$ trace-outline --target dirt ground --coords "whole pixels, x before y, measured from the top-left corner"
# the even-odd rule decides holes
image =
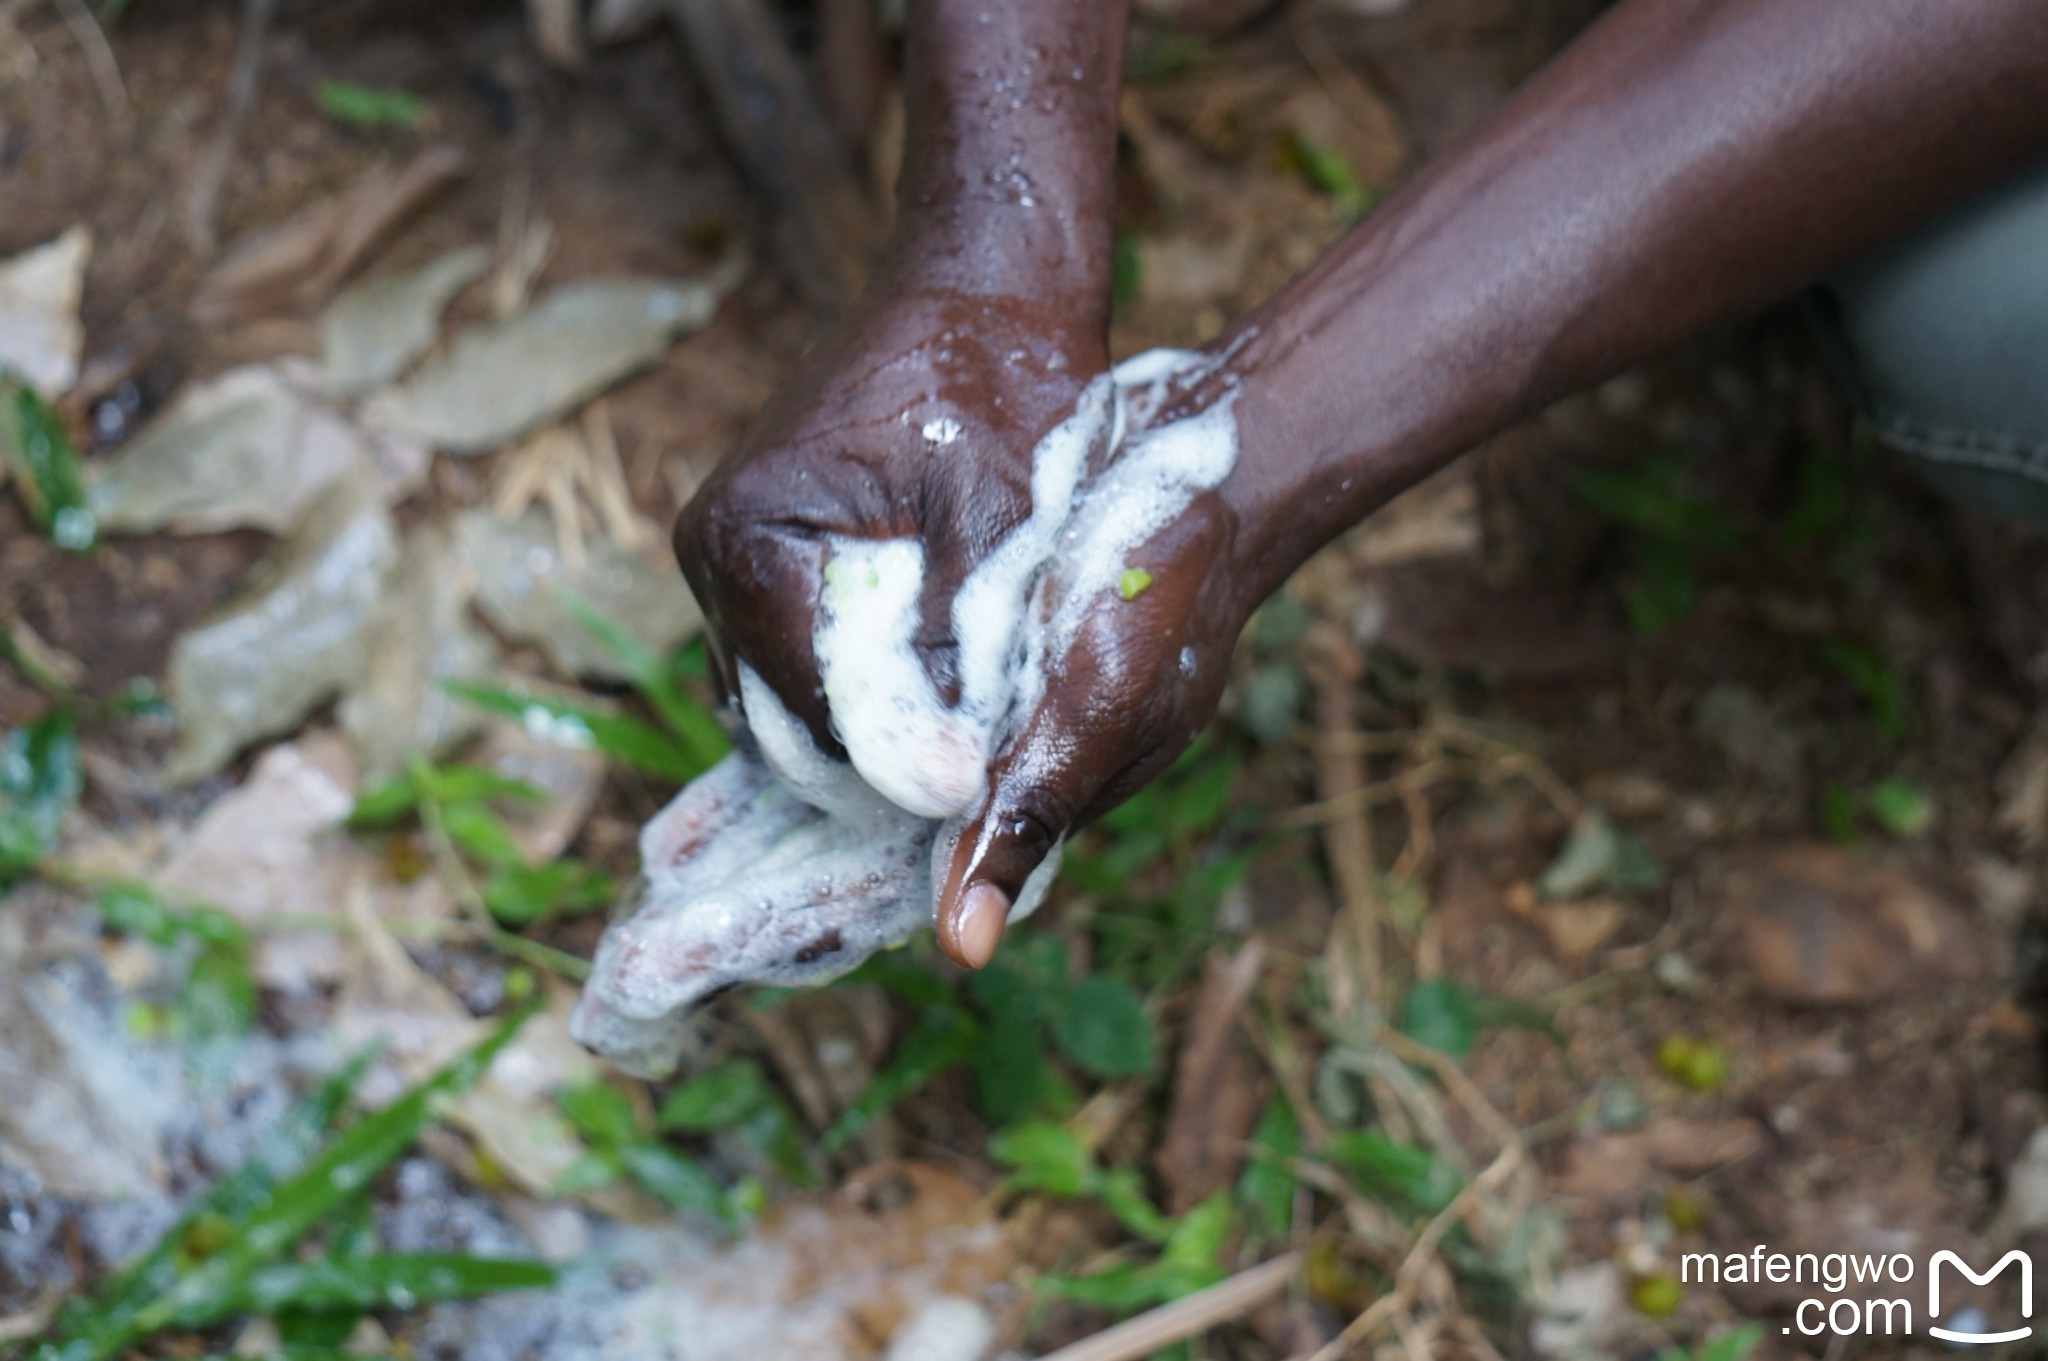
[[[1794,305],[1533,417],[1339,543],[1294,581],[1269,639],[1249,642],[1214,742],[1239,757],[1221,830],[1179,870],[1250,847],[1256,856],[1149,998],[1164,1044],[1155,1073],[1086,1092],[1105,1158],[1140,1170],[1162,1202],[1184,1207],[1235,1178],[1254,1117],[1275,1091],[1306,1111],[1310,1145],[1373,1109],[1414,1140],[1465,1152],[1467,1234],[1515,1270],[1465,1271],[1450,1248],[1409,1261],[1414,1229],[1349,1190],[1301,1191],[1293,1238],[1311,1260],[1306,1282],[1198,1340],[1191,1357],[1306,1356],[1379,1298],[1401,1305],[1358,1355],[1653,1355],[1752,1319],[1766,1324],[1754,1356],[1934,1355],[1934,1344],[1799,1337],[1793,1285],[1668,1286],[1683,1253],[2002,1251],[2041,1225],[1999,1214],[2048,1105],[2041,1059],[2048,713],[1987,632],[1958,517],[1869,439],[1825,375]],[[593,50],[580,72],[551,67],[518,5],[286,4],[261,45],[261,84],[229,152],[210,231],[193,230],[193,188],[218,143],[243,20],[231,5],[135,0],[110,37],[122,95],[101,84],[61,5],[0,2],[0,260],[87,223],[95,242],[83,300],[87,376],[60,409],[95,460],[188,385],[247,361],[318,352],[312,304],[202,322],[192,300],[222,249],[432,142],[460,147],[468,169],[369,258],[373,274],[549,225],[538,286],[602,275],[696,276],[738,246],[753,266],[710,323],[604,398],[634,508],[664,526],[821,325],[773,245],[773,213],[728,152],[692,68],[665,27]],[[1201,341],[1304,264],[1361,209],[1486,112],[1594,9],[1579,1],[1433,0],[1354,6],[1296,0],[1217,40],[1141,36],[1125,106],[1117,352]],[[175,638],[223,601],[272,542],[260,531],[112,536],[89,556],[55,549],[0,497],[0,613],[78,663],[87,695],[163,674]],[[255,757],[175,794],[147,777],[171,741],[161,722],[91,729],[83,817],[115,832],[181,823],[248,779]],[[959,1073],[923,1089],[830,1165],[836,1183],[870,1160],[909,1158],[986,1189],[1000,1177]],[[907,1005],[859,990],[764,1033],[735,998],[714,1010],[714,1048],[848,1041],[874,1063],[910,1026]],[[1453,979],[1493,1018],[1453,1070],[1364,1059],[1419,981]],[[1092,1210],[1027,1198],[1006,1210],[1019,1287],[1113,1246],[1114,1226]],[[640,777],[613,775],[572,846],[629,874],[633,832],[666,791]],[[366,129],[325,114],[310,92],[334,77],[422,97],[415,126]],[[1041,1355],[1104,1326],[1103,1311],[1042,1300],[1004,1315],[1002,1345]],[[500,455],[436,462],[401,523],[488,503]],[[1083,961],[1104,950],[1114,892],[1069,877],[1043,920]],[[41,700],[20,676],[0,668],[0,722],[25,723]],[[550,943],[587,955],[598,920],[549,928]],[[462,973],[441,947],[414,954],[446,983]],[[890,160],[885,130],[860,157],[864,182]],[[794,15],[798,52],[819,62],[809,19]],[[0,1279],[0,1316],[35,1302]],[[455,323],[484,314],[481,289],[454,304]],[[1426,1072],[1435,1098],[1388,1097]],[[1222,1170],[1190,1170],[1189,1140]],[[1541,1316],[1579,1309],[1579,1333]]]

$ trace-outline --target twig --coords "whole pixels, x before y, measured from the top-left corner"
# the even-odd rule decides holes
[[[1192,1295],[1158,1307],[1085,1340],[1060,1349],[1041,1361],[1134,1361],[1246,1313],[1279,1293],[1301,1264],[1301,1254],[1293,1252],[1244,1271]]]
[[[58,7],[88,67],[101,101],[116,132],[125,135],[133,125],[132,106],[111,47],[99,23],[83,0],[58,0]]]
[[[1463,1218],[1476,1199],[1489,1193],[1515,1171],[1522,1157],[1519,1142],[1504,1146],[1489,1165],[1471,1181],[1423,1228],[1395,1276],[1394,1289],[1376,1300],[1347,1326],[1340,1335],[1311,1355],[1307,1361],[1336,1361],[1398,1312],[1406,1312],[1423,1274],[1433,1262],[1437,1247],[1452,1224]]]
[[[188,243],[198,250],[210,250],[214,244],[218,202],[239,141],[239,130],[260,86],[262,54],[277,0],[242,0],[242,24],[229,83],[227,105],[221,123],[200,164],[187,200],[185,230]]]
[[[1394,136],[1401,144],[1401,157],[1405,161],[1409,149],[1390,124],[1386,108],[1367,82],[1348,66],[1318,24],[1312,9],[1305,5],[1289,6],[1285,26],[1298,52],[1348,121],[1361,131],[1375,137]]]
[[[1347,802],[1367,782],[1363,757],[1317,744],[1314,756],[1318,792],[1323,806],[1339,808],[1323,824],[1323,847],[1339,897],[1339,909],[1332,923],[1326,956],[1328,989],[1334,1013],[1351,1015],[1375,1003],[1382,986],[1380,939],[1383,912],[1374,881],[1374,853],[1366,804]],[[1352,727],[1354,677],[1335,654],[1313,669],[1318,732],[1344,732]]]
[[[1317,802],[1303,805],[1270,820],[1269,827],[1275,831],[1289,831],[1326,826],[1336,822],[1358,818],[1375,806],[1400,800],[1412,790],[1419,792],[1445,779],[1477,773],[1460,767],[1448,761],[1438,760],[1409,768],[1394,776],[1370,783],[1361,783],[1332,795],[1327,794]]]
[[[521,961],[581,983],[589,977],[589,962],[503,929],[495,920],[447,831],[434,801],[422,800],[420,807],[422,826],[436,866],[455,893],[478,936],[490,946]]]

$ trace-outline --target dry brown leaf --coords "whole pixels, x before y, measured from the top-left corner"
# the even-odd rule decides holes
[[[212,325],[316,304],[352,275],[393,232],[469,169],[469,154],[452,145],[435,144],[424,148],[402,167],[373,170],[346,190],[311,205],[280,224],[262,229],[232,246],[202,281],[191,305],[194,317]]]
[[[1979,926],[1969,914],[1892,858],[1822,845],[1793,845],[1747,855],[1729,868],[1718,888],[1718,918],[1740,963],[1762,989],[1784,1001],[1811,1004],[1867,1003],[1924,987],[1978,977],[1985,968],[1985,954]]]
[[[1738,1119],[1711,1123],[1690,1121],[1674,1116],[1662,1116],[1632,1130],[1583,1140],[1570,1147],[1558,1186],[1563,1194],[1601,1199],[1634,1199],[1655,1174],[1692,1176],[1755,1156],[1763,1148],[1763,1129],[1756,1121]]]

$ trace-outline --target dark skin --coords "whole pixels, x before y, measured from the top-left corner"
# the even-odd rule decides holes
[[[1472,135],[1409,182],[1297,280],[1215,342],[1216,371],[1162,403],[1152,422],[1183,420],[1233,389],[1240,455],[1230,476],[1136,553],[1156,583],[1134,602],[1104,593],[1066,656],[1044,659],[1052,682],[1036,711],[1017,716],[936,891],[940,943],[962,965],[980,966],[995,948],[1010,901],[1058,836],[1123,800],[1168,765],[1214,712],[1235,639],[1254,608],[1321,545],[1487,434],[1557,397],[1607,378],[1709,325],[1769,303],[2048,152],[2048,5],[2022,0],[1623,0]],[[1115,98],[1125,6],[1105,0],[913,0],[906,62],[910,140],[896,237],[861,307],[779,396],[753,434],[701,490],[678,523],[677,549],[726,659],[744,657],[832,750],[810,640],[825,534],[921,537],[931,560],[918,649],[942,696],[952,693],[948,603],[960,580],[1029,509],[1029,451],[1105,363]],[[934,462],[914,440],[915,414],[936,394],[969,418],[972,458]]]

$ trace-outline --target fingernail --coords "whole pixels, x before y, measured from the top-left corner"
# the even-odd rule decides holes
[[[988,963],[999,943],[1006,923],[1010,905],[1008,898],[1001,890],[985,882],[975,882],[968,887],[953,918],[950,939],[944,941],[949,955],[964,968],[979,969]]]

